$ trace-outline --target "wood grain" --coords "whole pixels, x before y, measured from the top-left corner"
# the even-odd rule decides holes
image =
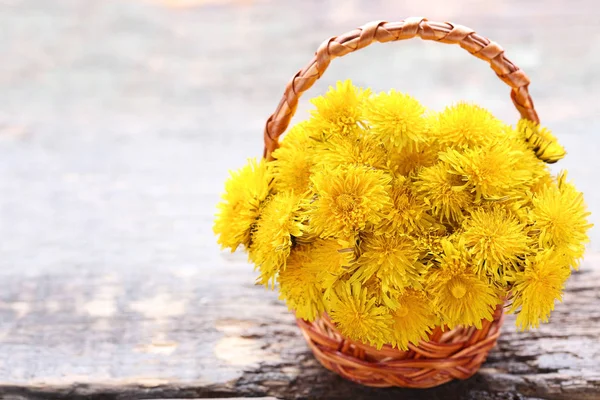
[[[0,393],[59,398],[81,398],[100,395],[115,398],[270,396],[281,398],[369,398],[376,395],[385,398],[498,398],[596,399],[600,392],[600,334],[597,283],[600,279],[600,255],[589,255],[581,270],[570,280],[563,304],[558,305],[550,323],[533,332],[516,332],[512,316],[508,319],[497,348],[475,378],[424,391],[368,389],[342,380],[324,369],[314,360],[289,313],[273,293],[251,284],[253,276],[246,263],[234,256],[215,259],[220,263],[220,276],[208,278],[199,270],[174,268],[148,279],[144,272],[104,274],[84,273],[79,276],[42,275],[31,279],[7,278],[2,281],[1,314],[4,322],[0,334]]]

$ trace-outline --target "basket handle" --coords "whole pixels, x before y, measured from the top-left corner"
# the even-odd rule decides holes
[[[511,88],[511,98],[521,117],[539,123],[539,119],[528,91],[529,79],[523,71],[504,56],[503,48],[488,39],[477,34],[470,28],[449,23],[431,22],[424,18],[413,17],[397,22],[374,21],[344,34],[324,41],[309,64],[298,72],[287,85],[283,96],[276,110],[267,120],[264,131],[265,157],[270,158],[271,153],[278,147],[278,138],[287,128],[297,108],[299,97],[323,75],[332,59],[337,58],[365,47],[374,42],[385,42],[409,39],[417,36],[424,40],[431,40],[458,45],[473,55],[488,62],[498,77]]]

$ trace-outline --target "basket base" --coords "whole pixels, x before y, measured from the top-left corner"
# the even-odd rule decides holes
[[[434,329],[427,342],[422,342],[417,346],[409,344],[409,351],[402,351],[387,345],[380,349],[344,338],[326,315],[312,323],[297,318],[297,323],[316,358],[324,367],[347,379],[366,386],[379,387],[432,388],[456,379],[464,380],[474,375],[486,359],[489,352],[495,345],[503,322],[503,308],[500,304],[496,310],[492,321],[482,320],[482,329],[459,327],[444,332],[439,328]]]

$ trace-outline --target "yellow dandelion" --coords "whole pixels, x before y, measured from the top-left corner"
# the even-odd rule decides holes
[[[381,281],[382,291],[386,292],[391,289],[401,289],[409,286],[420,287],[421,273],[425,267],[418,262],[419,250],[410,236],[401,234],[387,235],[365,234],[360,244],[360,253],[355,270],[350,281],[359,281],[364,282],[375,275]]]
[[[461,237],[472,255],[478,273],[487,274],[499,282],[504,275],[507,268],[515,268],[521,259],[528,251],[530,247],[530,241],[524,225],[514,216],[501,207],[494,207],[488,210],[480,209],[473,210],[469,217],[464,219],[462,226],[463,230]]]
[[[350,80],[342,82],[337,81],[336,88],[330,87],[325,96],[320,96],[311,100],[316,109],[311,112],[312,117],[309,124],[324,135],[324,139],[337,135],[346,135],[355,134],[361,127],[360,125],[363,118],[363,110],[365,102],[370,95],[370,90],[365,90],[353,86]]]
[[[573,185],[566,182],[566,174],[561,174],[557,184],[545,187],[533,197],[532,202],[531,218],[534,223],[534,228],[539,230],[539,245],[544,248],[551,246],[555,247],[557,253],[561,254],[568,264],[576,265],[578,260],[583,256],[585,245],[589,240],[587,232],[592,225],[588,223],[589,214],[581,193],[577,191]]]
[[[465,103],[459,103],[453,106],[448,107],[442,112],[436,115],[430,117],[435,120],[430,123],[435,127],[432,132],[442,145],[454,147],[474,147],[487,145],[502,135],[505,125],[488,111],[478,106]]]
[[[433,306],[423,290],[407,289],[397,297],[398,306],[392,313],[393,320],[392,331],[392,339],[391,344],[401,350],[408,350],[408,343],[418,345],[421,340],[425,341],[428,340],[431,330],[435,325],[436,317]]]
[[[373,135],[382,143],[400,148],[404,148],[413,143],[421,143],[428,139],[427,130],[427,123],[424,117],[425,109],[418,101],[409,95],[392,90],[387,93],[382,93],[370,99],[365,108],[365,118],[370,128],[370,133]]]
[[[451,221],[460,221],[463,217],[463,211],[472,205],[473,201],[473,197],[471,193],[464,189],[464,184],[458,176],[449,173],[449,167],[443,163],[438,163],[436,165],[422,169],[419,173],[414,184],[415,188],[423,199],[424,203],[430,207],[433,214],[442,220]]]
[[[518,158],[517,166],[522,170],[527,170],[531,174],[530,178],[525,184],[530,187],[535,186],[538,182],[546,177],[550,173],[548,164],[538,158],[532,149],[519,137],[515,137],[514,130],[510,129],[507,129],[507,142],[515,151],[514,156]]]
[[[302,121],[290,128],[280,140],[280,147],[295,147],[304,148],[312,151],[318,142],[319,137],[318,132],[315,132],[307,121]]]
[[[550,172],[546,170],[544,174],[543,174],[529,186],[529,193],[525,193],[526,196],[538,194],[544,190],[547,189],[554,184],[554,180]]]
[[[413,193],[413,186],[410,181],[403,177],[398,177],[392,181],[390,192],[389,192],[391,201],[388,207],[384,209],[385,218],[377,225],[377,232],[385,234],[392,234],[396,232],[403,232],[408,233],[417,230],[425,229],[432,226],[435,221],[431,216],[426,213],[429,208],[424,202]]]
[[[344,337],[372,345],[379,349],[387,342],[391,335],[391,330],[392,318],[385,307],[376,305],[376,297],[371,294],[358,282],[351,283],[342,283],[338,284],[332,294],[329,312],[331,319]]]
[[[439,150],[436,144],[426,142],[404,147],[403,149],[391,148],[388,149],[388,169],[397,176],[410,176],[415,175],[423,168],[433,166],[438,160],[438,154]]]
[[[554,308],[555,300],[562,301],[562,292],[566,281],[570,274],[570,269],[562,264],[560,258],[555,256],[552,251],[545,251],[527,259],[524,271],[517,272],[512,290],[513,298],[510,312],[518,311],[516,322],[517,326],[522,330],[528,329],[539,326],[540,321],[546,323],[551,312]]]
[[[530,238],[531,236],[530,221],[529,216],[529,212],[531,200],[531,196],[527,192],[528,189],[523,189],[525,193],[517,193],[512,197],[508,197],[494,201],[487,201],[480,204],[477,209],[480,210],[490,211],[495,209],[502,210],[514,218],[525,227]],[[528,245],[532,245],[533,243],[530,239]]]
[[[311,229],[322,238],[343,236],[348,237],[365,228],[368,223],[377,224],[381,219],[381,211],[390,201],[387,191],[392,177],[381,171],[372,169],[362,166],[351,165],[344,167],[339,167],[333,170],[321,170],[315,173],[311,179],[317,199],[312,203],[309,214]]]
[[[312,321],[323,313],[324,307],[322,292],[318,276],[320,272],[320,264],[313,262],[312,250],[311,246],[297,246],[292,249],[285,268],[280,271],[278,275],[280,298],[286,301],[288,308],[295,311],[297,317],[304,319],[308,321]]]
[[[311,262],[316,265],[315,268],[318,272],[318,280],[322,288],[328,293],[341,276],[346,273],[355,259],[355,253],[353,243],[344,243],[334,239],[318,239],[313,244],[311,252]]]
[[[347,136],[341,136],[339,137],[334,137],[319,145],[315,158],[317,162],[317,166],[321,168],[332,169],[341,166],[353,164],[382,169],[386,168],[387,162],[387,157],[384,147],[372,137],[368,136],[361,137]]]
[[[448,234],[446,227],[443,225],[436,224],[429,229],[417,232],[414,236],[417,248],[421,251],[419,259],[425,264],[438,257],[443,253],[442,241]]]
[[[270,169],[275,180],[274,187],[276,191],[293,191],[297,194],[305,193],[309,187],[311,171],[314,164],[313,157],[315,142],[310,136],[310,131],[305,124],[298,124],[288,133],[278,149],[275,150],[272,155],[274,159],[268,163]]]
[[[458,250],[447,240],[443,240],[442,245],[445,253],[437,260],[439,265],[430,269],[427,278],[427,291],[431,294],[435,306],[442,316],[444,323],[450,328],[460,325],[469,325],[481,329],[481,321],[485,319],[492,321],[495,308],[500,301],[495,289],[487,282],[486,278],[479,277],[471,268],[472,262],[467,252]]]
[[[561,159],[566,155],[566,151],[558,142],[556,138],[547,128],[543,127],[536,123],[526,119],[521,119],[517,125],[517,129],[530,148],[533,150],[538,158],[548,163],[554,163]]]
[[[537,157],[533,150],[527,144],[520,133],[510,127],[507,126],[505,131],[506,143],[513,149],[513,155],[518,161],[515,166],[522,171],[527,171],[529,178],[513,192],[507,201],[514,204],[518,207],[522,208],[530,206],[531,195],[547,183],[552,182],[552,179],[548,165]]]
[[[252,235],[249,255],[252,262],[260,268],[261,274],[258,281],[266,285],[274,280],[277,272],[284,268],[292,246],[292,237],[302,236],[304,227],[303,223],[304,217],[301,211],[301,199],[290,192],[281,192],[268,199],[262,210],[258,221]]]
[[[217,242],[224,248],[229,248],[234,252],[239,245],[249,246],[251,230],[259,216],[261,205],[268,195],[271,188],[271,178],[267,170],[266,163],[263,159],[259,162],[251,158],[246,165],[239,170],[231,173],[230,177],[225,184],[225,192],[222,196],[222,200],[218,205],[218,211],[213,229],[215,234],[219,235]]]
[[[391,310],[395,310],[399,305],[397,300],[400,294],[404,289],[397,289],[388,287],[387,291],[383,289],[382,282],[375,274],[369,279],[362,283],[362,288],[363,287],[376,298],[376,304],[384,306]]]
[[[532,179],[531,170],[523,169],[519,164],[522,153],[513,149],[508,140],[502,140],[483,148],[469,149],[463,152],[454,149],[450,149],[440,154],[440,159],[449,165],[451,173],[459,176],[464,183],[475,195],[475,200],[488,199],[498,199],[518,192],[517,188],[524,185]]]

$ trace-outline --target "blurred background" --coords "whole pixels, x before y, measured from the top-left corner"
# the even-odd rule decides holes
[[[532,81],[530,89],[543,124],[551,128],[570,154],[555,167],[569,169],[571,178],[585,194],[597,226],[600,216],[599,161],[600,12],[594,0],[511,0],[488,2],[462,0],[421,2],[387,0],[313,1],[141,0],[0,0],[0,226],[1,274],[28,274],[43,269],[142,268],[147,265],[171,267],[204,264],[217,250],[211,229],[212,214],[228,170],[240,167],[248,157],[261,156],[263,123],[276,107],[287,81],[308,62],[321,41],[375,19],[395,20],[414,15],[463,24],[503,45],[512,61],[526,71]],[[475,101],[509,123],[519,118],[509,98],[509,90],[484,63],[457,47],[414,40],[374,46],[334,61],[324,77],[304,97],[296,121],[306,118],[309,98],[321,94],[339,79],[348,79],[377,91],[393,88],[413,94],[428,107],[439,109],[458,100]],[[592,249],[599,250],[598,229],[592,231]]]
[[[23,333],[15,315],[33,310],[40,315],[110,317],[167,308],[172,316],[192,313],[174,291],[190,292],[201,303],[203,284],[218,283],[223,270],[250,284],[254,276],[243,255],[221,254],[212,233],[212,218],[229,169],[239,168],[250,157],[261,157],[263,124],[276,107],[287,81],[310,60],[321,41],[376,19],[397,20],[414,15],[466,25],[504,46],[509,58],[527,72],[532,82],[530,90],[543,124],[551,129],[568,151],[567,157],[552,168],[569,170],[569,176],[584,193],[596,226],[600,225],[600,118],[600,8],[595,0],[403,1],[393,0],[303,1],[281,0],[0,0],[0,300],[5,335]],[[509,98],[509,90],[486,64],[456,46],[414,40],[373,46],[333,62],[324,77],[303,98],[295,122],[307,117],[308,98],[324,93],[329,85],[346,78],[377,91],[393,88],[412,94],[433,110],[460,100],[475,101],[505,121],[516,123],[518,115]],[[600,229],[591,230],[590,252],[600,252]],[[91,295],[81,288],[90,282],[109,290]],[[151,299],[133,307],[123,297]],[[223,267],[224,259],[237,263],[234,270]],[[53,296],[54,306],[41,304]],[[44,336],[41,343],[51,343],[54,339]],[[15,349],[0,346],[0,353]]]

